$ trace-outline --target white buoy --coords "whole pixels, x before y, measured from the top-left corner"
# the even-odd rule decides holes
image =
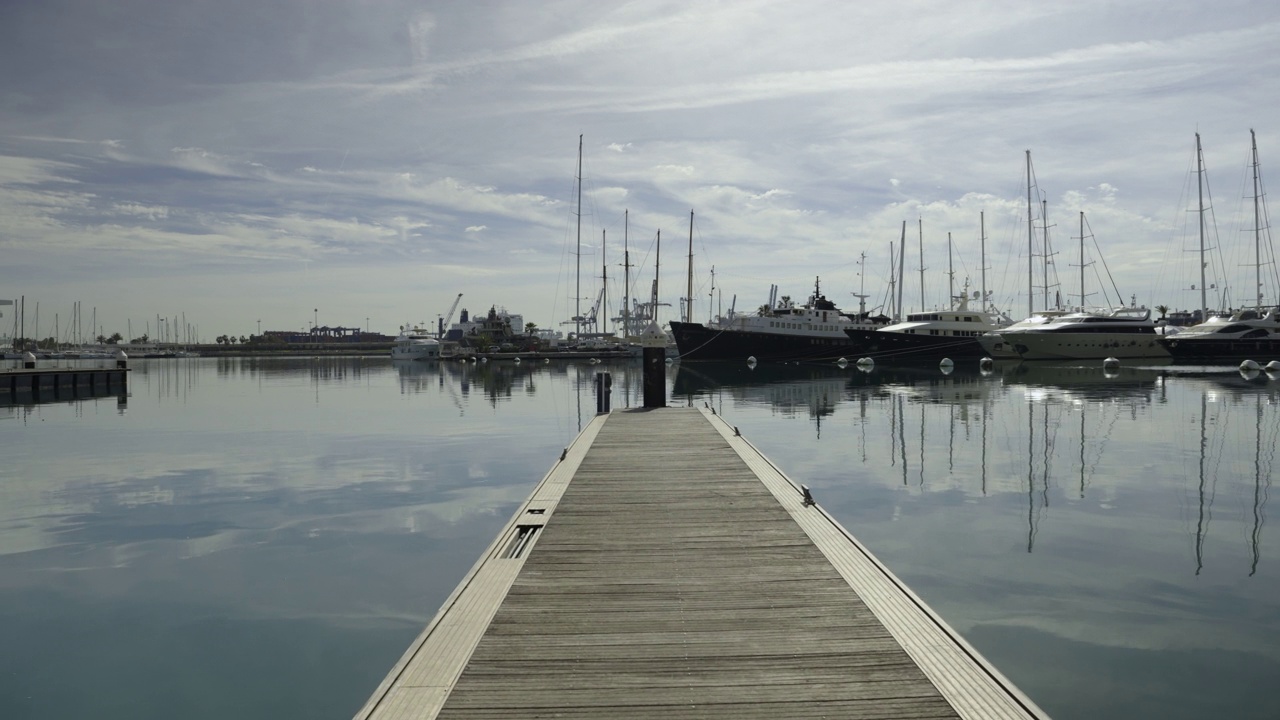
[[[747,359],[747,363],[748,365],[752,365],[757,363],[757,360],[755,356],[749,356]]]
[[[1239,368],[1241,372],[1250,371],[1258,371],[1262,368],[1255,360],[1247,359],[1240,364]]]
[[[943,368],[954,368],[954,361],[949,358],[944,358],[940,361],[939,366]]]
[[[863,372],[869,372],[874,368],[875,362],[869,357],[862,357],[857,360],[856,367]]]
[[[521,363],[521,358],[519,357],[515,357],[514,359],[514,363],[518,364]]]
[[[665,357],[665,362],[668,366],[669,365],[673,363],[673,358],[669,357]]]
[[[544,364],[549,364],[550,360],[549,358],[544,358]]]
[[[849,363],[846,358],[842,357],[837,360],[836,364],[842,369],[847,367]]]
[[[1117,358],[1113,357],[1107,357],[1103,362],[1104,368],[1114,368],[1119,366],[1120,362]]]
[[[979,367],[982,369],[992,369],[994,362],[991,357],[982,357],[979,362]]]
[[[1273,360],[1267,363],[1265,369],[1270,372],[1280,372],[1280,361]]]

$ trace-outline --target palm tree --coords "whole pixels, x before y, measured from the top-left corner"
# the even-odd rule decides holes
[[[1169,307],[1165,305],[1157,305],[1154,309],[1160,313],[1160,320],[1164,320],[1168,311],[1169,311]]]

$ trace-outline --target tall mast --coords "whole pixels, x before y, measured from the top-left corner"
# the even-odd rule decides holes
[[[860,288],[858,293],[853,295],[859,299],[859,317],[860,321],[865,322],[866,316],[865,301],[867,297],[865,293],[865,261],[866,255],[864,251],[860,256],[858,263],[859,269]],[[892,254],[892,242],[891,244],[891,256]]]
[[[1033,215],[1031,195],[1032,181],[1032,171],[1030,149],[1026,150],[1027,184],[1027,206],[1028,228],[1028,317],[1033,313],[1033,270],[1034,238]]]
[[[583,136],[580,133],[576,182],[577,188],[576,213],[577,227],[576,232],[577,236],[575,302],[575,312],[574,317],[576,334],[580,335],[582,330],[582,317],[580,305],[581,297],[580,285],[581,275],[581,222],[582,170]]]
[[[625,210],[624,215],[624,276],[622,316],[624,330],[622,335],[629,336],[633,334],[630,318],[630,302],[629,253],[628,237],[629,233],[629,210]]]
[[[955,293],[954,290],[954,274],[952,250],[952,242],[951,233],[948,231],[948,266],[949,288],[949,296],[954,304]]]
[[[690,216],[688,254],[686,303],[685,314],[685,322],[693,322],[693,266],[693,224],[694,214],[691,209]]]
[[[604,320],[608,321],[607,282],[607,263],[605,259],[606,255],[607,240],[607,230],[602,228],[602,245],[601,249],[602,263],[602,281],[600,311],[604,312]],[[597,332],[604,332],[603,324],[599,318],[599,313],[597,313]]]
[[[919,236],[920,275],[921,279],[921,309],[922,313],[926,309],[925,292],[925,271],[923,247],[923,241],[922,218],[918,218]]]
[[[1043,265],[1042,269],[1044,286],[1044,306],[1047,310],[1050,306],[1050,286],[1049,279],[1050,247],[1048,231],[1049,228],[1047,220],[1047,200],[1041,199],[1042,215],[1042,251]]]
[[[1205,266],[1205,232],[1203,189],[1203,157],[1200,134],[1195,132],[1197,163],[1198,198],[1199,234],[1199,244],[1201,307],[1201,322],[1208,320],[1207,296]]]
[[[896,267],[897,255],[893,242],[891,240],[890,245],[890,260],[891,262],[889,284],[890,284],[889,295],[890,314],[894,321],[897,321],[899,314],[897,307],[897,294],[896,290],[897,280],[897,271]]]
[[[708,319],[708,326],[714,321],[715,308],[715,296],[716,292],[715,281],[715,269],[713,264],[710,271],[711,279],[711,286],[709,294]]]
[[[1083,310],[1086,304],[1085,295],[1085,264],[1084,241],[1085,237],[1084,218],[1084,212],[1080,210],[1080,245],[1079,249],[1080,265],[1080,297],[1081,309]]]
[[[655,259],[655,275],[652,288],[652,295],[651,300],[652,304],[651,317],[651,321],[657,322],[658,303],[659,293],[660,263],[660,240],[661,234],[659,229],[657,233]]]
[[[1255,259],[1256,309],[1261,315],[1263,302],[1263,294],[1261,276],[1260,237],[1261,233],[1260,201],[1261,197],[1259,171],[1259,162],[1255,131],[1250,129],[1253,166],[1255,228]]]
[[[901,240],[900,239],[898,270],[898,304],[897,308],[901,317],[905,318],[906,314],[903,307],[904,272],[905,258],[905,239],[906,221],[903,221]]]
[[[980,308],[984,313],[988,311],[987,301],[986,278],[985,251],[985,222],[984,211],[980,211],[980,244],[981,266],[981,286],[982,302]]]

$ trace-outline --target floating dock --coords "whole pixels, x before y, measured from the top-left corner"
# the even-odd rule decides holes
[[[658,408],[601,413],[588,424],[356,715],[357,720],[453,718],[1042,718],[1047,717],[764,456],[713,412],[693,408]]]
[[[128,368],[114,367],[110,368],[68,368],[20,369],[0,370],[0,405],[17,405],[67,401],[93,397],[122,396],[127,393]]]

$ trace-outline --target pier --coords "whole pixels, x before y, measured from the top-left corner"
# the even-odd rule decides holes
[[[699,408],[649,408],[598,414],[581,432],[356,715],[357,720],[448,718],[1045,718],[1045,714],[951,629],[812,498],[719,416]]]

